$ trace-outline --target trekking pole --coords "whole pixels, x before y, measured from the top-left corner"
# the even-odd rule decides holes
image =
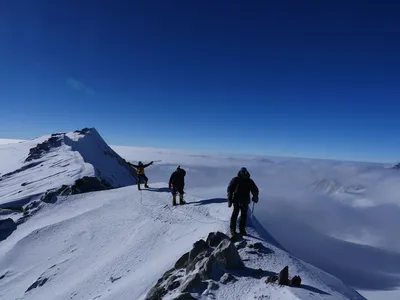
[[[253,201],[252,211],[251,218],[253,218],[254,214],[254,208],[255,204]]]

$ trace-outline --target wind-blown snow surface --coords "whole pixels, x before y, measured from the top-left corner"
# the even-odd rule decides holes
[[[0,283],[0,299],[142,299],[158,278],[185,252],[191,249],[193,242],[201,238],[205,238],[210,231],[226,231],[228,227],[229,212],[226,208],[225,199],[212,198],[208,199],[187,196],[188,205],[171,208],[171,199],[163,182],[147,190],[139,191],[134,187],[128,187],[112,190],[65,197],[61,197],[56,204],[50,204],[23,224],[6,240],[0,243],[0,267],[2,271]],[[267,285],[261,279],[243,276],[236,283],[227,285],[212,293],[215,299],[265,299],[268,295],[273,299],[364,299],[336,279],[302,262],[280,249],[272,245],[253,229],[249,228],[253,240],[261,240],[266,246],[274,251],[262,258],[256,255],[245,256],[247,267],[255,269],[261,268],[270,272],[278,272],[286,265],[290,265],[290,272],[300,274],[303,280],[303,288],[292,288]],[[203,299],[212,299],[204,295]]]
[[[163,160],[147,170],[151,181],[166,181],[171,171],[179,164],[187,170],[187,185],[197,197],[205,193],[210,197],[226,197],[225,191],[228,183],[240,167],[246,166],[260,189],[260,200],[255,209],[255,215],[266,230],[281,244],[294,255],[336,276],[371,299],[400,299],[400,241],[397,230],[400,226],[400,184],[400,172],[383,164],[260,156],[230,155],[147,148],[113,146],[113,149],[128,160]]]
[[[302,262],[274,245],[280,244],[292,254],[338,277],[346,283],[361,290],[370,289],[380,293],[384,290],[394,291],[399,285],[399,243],[397,237],[397,229],[400,222],[397,199],[399,173],[382,165],[301,159],[278,158],[261,156],[232,156],[228,155],[113,146],[114,150],[124,158],[134,162],[155,160],[155,164],[146,169],[152,189],[139,192],[135,186],[59,198],[55,204],[45,204],[41,210],[23,223],[5,240],[0,243],[0,299],[141,299],[162,274],[200,238],[205,238],[210,231],[226,231],[231,211],[226,204],[226,186],[240,167],[247,166],[260,189],[260,202],[255,208],[254,228],[248,228],[252,239],[259,239],[269,248],[274,249],[274,255],[263,258],[246,257],[246,265],[274,272],[289,264],[291,275],[300,274],[305,285],[302,289],[278,288],[265,285],[262,280],[243,277],[234,285],[223,286],[214,293],[215,299],[259,299],[265,296],[277,299],[360,299],[360,296],[336,279]],[[35,194],[73,181],[69,175],[75,172],[63,164],[52,167],[58,159],[68,157],[67,161],[81,170],[78,176],[103,173],[109,178],[109,170],[115,170],[115,160],[106,146],[90,142],[79,148],[80,133],[68,134],[62,146],[40,158],[45,163],[29,174],[26,169],[0,181],[1,202],[8,204]],[[0,166],[1,175],[23,167],[30,148],[50,137],[0,147],[0,158],[8,163]],[[186,200],[191,203],[182,207],[171,208],[170,190],[165,189],[170,175],[179,164],[187,170]],[[49,178],[49,169],[58,168],[54,173],[65,172]],[[388,299],[385,294],[375,294],[376,299]],[[119,185],[123,176],[114,182]],[[44,178],[36,183],[35,178]],[[110,157],[112,165],[106,163]]]

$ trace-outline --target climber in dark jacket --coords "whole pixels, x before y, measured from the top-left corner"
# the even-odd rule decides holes
[[[250,174],[244,166],[238,173],[238,175],[231,180],[227,189],[228,201],[228,207],[234,206],[230,222],[231,235],[236,235],[236,226],[237,220],[239,213],[241,214],[239,227],[240,234],[246,235],[246,231],[245,231],[247,216],[248,207],[250,203],[250,191],[253,197],[252,199],[256,204],[258,201],[259,190],[254,181],[250,178]]]
[[[143,181],[145,185],[145,188],[149,188],[148,183],[148,179],[146,175],[145,174],[145,168],[153,164],[153,161],[147,164],[143,164],[140,160],[138,163],[138,165],[130,164],[132,167],[136,169],[137,177],[137,184],[139,191],[140,189],[140,183]]]
[[[178,168],[172,174],[169,181],[169,186],[170,190],[172,187],[173,204],[175,207],[176,203],[176,196],[178,192],[180,195],[180,203],[181,205],[186,203],[183,198],[184,192],[186,171],[182,168],[179,165]]]

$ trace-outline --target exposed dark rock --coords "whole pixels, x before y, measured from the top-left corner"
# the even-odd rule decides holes
[[[22,224],[26,221],[27,221],[30,215],[28,214],[29,215],[25,215],[21,217],[16,221],[16,225],[18,226]]]
[[[239,250],[245,248],[247,246],[247,242],[244,240],[241,241],[236,243],[235,244],[235,245],[238,251]]]
[[[210,232],[208,236],[206,241],[208,245],[212,247],[217,247],[224,239],[229,240],[229,237],[223,233],[221,232]]]
[[[209,290],[217,290],[219,289],[219,285],[215,282],[214,281],[210,281],[207,288]]]
[[[175,300],[195,300],[197,299],[190,295],[192,294],[189,293],[182,293],[184,294],[180,294],[176,297],[172,299]]]
[[[208,249],[209,249],[209,247],[205,241],[201,239],[201,240],[198,241],[194,243],[192,250],[189,252],[189,256],[188,261],[189,263],[193,261],[200,253]]]
[[[72,194],[71,187],[66,185],[62,185],[60,188],[56,189],[48,190],[41,198],[42,201],[48,203],[54,203],[56,199],[57,196],[63,195],[67,195]]]
[[[160,299],[167,294],[169,290],[167,289],[166,284],[165,284],[172,275],[175,270],[173,269],[169,269],[171,270],[166,271],[163,275],[157,282],[155,286],[150,290],[145,299],[146,300],[158,300]]]
[[[21,206],[1,206],[1,211],[5,213],[3,214],[7,214],[15,212],[22,213],[24,210],[25,209]]]
[[[277,282],[279,278],[278,279],[278,275],[273,275],[269,276],[266,280],[266,283],[273,283]]]
[[[290,286],[296,287],[300,287],[301,285],[301,281],[302,281],[300,276],[296,275],[297,276],[294,276],[290,282]]]
[[[0,280],[4,279],[6,276],[8,272],[4,273],[4,274],[0,276]]]
[[[71,186],[63,185],[60,188],[47,191],[41,198],[41,200],[48,203],[52,203],[56,200],[55,197],[65,195],[71,195],[84,193],[111,189],[113,187],[109,183],[102,179],[96,177],[92,177],[86,176],[75,181],[75,184]]]
[[[205,258],[209,257],[211,254],[211,250],[209,249],[207,249],[205,250],[199,254],[188,264],[186,268],[186,272],[188,273],[194,270],[195,270],[196,266],[197,263],[201,262],[205,262]]]
[[[41,203],[40,201],[33,201],[31,202],[27,205],[26,205],[24,209],[24,213],[29,211],[30,210],[34,209],[39,207]]]
[[[75,181],[75,185],[73,186],[72,187],[72,193],[74,194],[85,193],[89,192],[96,191],[111,189],[112,187],[108,182],[102,179],[100,179],[96,177],[90,177],[86,176],[84,177],[79,179]]]
[[[219,263],[222,268],[230,270],[240,269],[244,268],[244,265],[242,260],[237,250],[232,242],[228,240],[223,240],[215,250],[212,254],[212,257]]]
[[[223,240],[216,249],[212,252],[211,256],[206,259],[201,261],[199,265],[199,271],[200,275],[203,280],[213,279],[218,281],[224,274],[228,270],[238,270],[244,268],[244,265],[237,250],[232,242],[228,240]]]
[[[113,283],[118,280],[122,278],[122,276],[118,277],[115,277],[111,276],[110,279],[111,283]]]
[[[165,287],[157,285],[150,290],[145,299],[146,300],[158,300],[165,296],[168,292],[168,291]]]
[[[233,276],[233,275],[229,273],[225,273],[221,278],[220,281],[222,284],[226,284],[230,282],[234,282],[238,280]]]
[[[16,230],[17,226],[17,224],[10,218],[8,218],[4,220],[0,220],[0,241],[4,240],[9,236],[11,235],[14,230]]]
[[[49,152],[53,149],[61,146],[62,144],[62,139],[63,135],[52,135],[49,139],[43,142],[36,145],[35,147],[31,148],[28,156],[25,161],[26,162],[30,162],[28,161],[39,159],[44,155]]]
[[[67,133],[65,132],[61,132],[59,133],[54,133],[50,136],[52,137],[56,137],[61,135],[65,135]]]
[[[179,281],[175,281],[169,280],[168,285],[167,283],[166,288],[169,290],[167,291],[171,291],[179,287],[180,286],[180,282]]]
[[[182,292],[192,292],[196,291],[200,293],[204,291],[206,289],[207,285],[207,283],[202,282],[200,275],[197,272],[196,274],[190,275],[182,284],[180,290]]]
[[[187,266],[189,257],[189,252],[186,253],[179,258],[175,264],[175,269],[184,268]]]
[[[285,266],[280,272],[278,276],[278,283],[281,285],[288,285],[289,283],[289,267],[287,266]]]
[[[175,269],[171,269],[167,271],[163,274],[163,276],[158,280],[157,284],[159,284],[163,282],[164,281],[165,281],[173,274],[174,270]]]
[[[88,133],[91,129],[92,128],[88,128],[86,127],[80,130],[76,130],[74,131],[75,133],[84,134]]]
[[[219,269],[216,265],[214,258],[209,257],[209,258],[201,260],[199,264],[198,273],[199,273],[202,280],[207,280],[211,278],[212,278],[216,279],[218,276],[222,276],[223,272],[223,271]]]
[[[268,283],[273,283],[277,282],[278,284],[287,286],[300,287],[301,285],[301,277],[297,275],[295,276],[290,280],[289,279],[289,268],[287,265],[285,268],[280,271],[280,273],[275,275],[269,276],[265,282]]]
[[[189,293],[196,293],[200,294],[207,290],[214,290],[220,287],[215,281],[210,281],[210,279],[218,281],[223,277],[222,282],[226,283],[237,280],[231,275],[225,272],[228,270],[238,270],[245,267],[234,244],[228,239],[224,238],[223,234],[216,233],[209,236],[208,241],[213,245],[218,244],[217,248],[211,248],[205,240],[200,240],[194,243],[192,249],[187,253],[181,256],[175,264],[174,268],[165,273],[158,281],[156,285],[150,290],[145,299],[148,300],[162,299],[167,293],[179,291],[185,295]]]
[[[30,291],[31,290],[44,285],[47,282],[48,278],[44,278],[40,277],[24,292],[26,293]]]

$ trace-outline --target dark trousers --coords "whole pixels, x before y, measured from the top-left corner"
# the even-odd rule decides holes
[[[177,195],[178,192],[181,196],[182,195],[184,194],[184,190],[182,189],[184,189],[182,185],[173,185],[172,191],[172,195]]]
[[[240,219],[239,230],[241,231],[245,230],[247,218],[248,204],[249,203],[233,203],[233,211],[231,216],[230,225],[230,229],[232,230],[236,230],[237,219],[240,211]]]
[[[147,185],[148,180],[147,176],[144,174],[138,174],[137,177],[138,183],[146,183]]]

